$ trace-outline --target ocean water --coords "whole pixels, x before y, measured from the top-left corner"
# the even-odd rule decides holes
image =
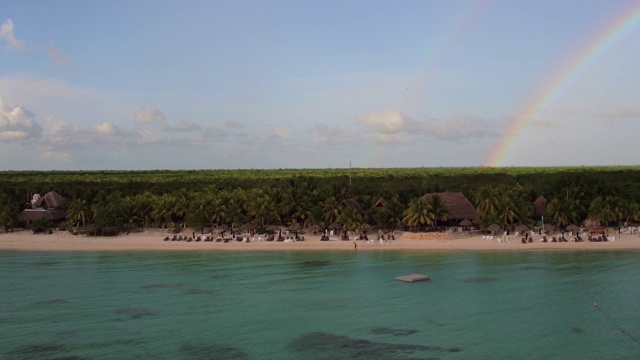
[[[443,253],[413,252],[98,252],[4,252],[0,252],[0,359],[562,359],[639,359],[640,351],[640,252],[463,252]],[[433,280],[411,284],[395,281],[395,277],[410,273],[431,275]]]

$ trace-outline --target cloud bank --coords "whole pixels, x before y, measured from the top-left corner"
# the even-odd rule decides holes
[[[0,39],[5,40],[5,49],[12,51],[21,51],[25,50],[25,43],[21,40],[17,39],[14,34],[14,25],[12,19],[7,19],[2,25],[0,29]]]

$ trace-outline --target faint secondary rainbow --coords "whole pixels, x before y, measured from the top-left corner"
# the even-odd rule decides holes
[[[443,27],[439,29],[438,34],[432,34],[433,38],[426,48],[424,54],[423,71],[415,77],[404,87],[399,90],[405,93],[399,106],[391,106],[386,110],[378,112],[396,112],[400,114],[413,114],[418,104],[423,103],[431,81],[437,71],[433,70],[433,66],[441,61],[459,39],[482,12],[488,4],[488,0],[467,0],[460,3],[457,9],[451,16]],[[393,134],[371,134],[365,152],[364,167],[380,167],[386,162],[385,154],[389,151],[385,148],[390,144],[397,144],[399,140]]]
[[[495,147],[491,150],[483,166],[500,166],[505,157],[516,143],[523,132],[536,118],[543,109],[550,104],[583,74],[603,53],[640,23],[640,2],[636,2],[629,7],[623,10],[621,14],[615,17],[599,32],[593,37],[577,52],[572,56],[540,86],[535,91],[510,123]]]

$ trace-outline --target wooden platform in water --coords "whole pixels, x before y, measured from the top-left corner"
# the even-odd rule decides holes
[[[409,275],[405,275],[397,277],[396,280],[412,283],[414,282],[430,280],[431,278],[430,276],[418,274],[407,274]]]

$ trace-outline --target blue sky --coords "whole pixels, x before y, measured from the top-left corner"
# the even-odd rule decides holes
[[[436,167],[484,165],[512,120],[557,70],[625,11],[637,8],[637,0],[531,1],[506,0],[468,1],[33,1],[3,1],[0,21],[0,170],[18,170],[322,168],[356,167]],[[638,165],[640,121],[640,24],[636,21],[532,119],[501,158],[500,166],[609,165]]]

